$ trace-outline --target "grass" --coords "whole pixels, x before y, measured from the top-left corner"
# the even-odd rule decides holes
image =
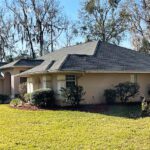
[[[34,149],[41,150],[46,150],[50,149],[55,150],[55,149],[62,150],[60,149],[69,150],[79,150],[83,149],[88,150],[94,150],[98,149],[103,150],[107,149],[116,150],[124,149],[131,150],[150,150],[150,118],[146,118],[132,119],[128,117],[130,111],[135,112],[136,109],[133,108],[131,109],[118,106],[112,106],[111,109],[109,108],[108,112],[103,114],[83,112],[71,111],[31,111],[19,110],[13,109],[6,105],[0,105],[0,149],[5,150],[11,149],[16,150]]]

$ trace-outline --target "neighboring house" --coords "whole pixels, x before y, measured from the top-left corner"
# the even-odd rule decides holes
[[[50,53],[36,60],[21,60],[5,65],[0,68],[3,73],[7,72],[11,73],[11,86],[8,84],[11,87],[10,92],[13,97],[18,91],[19,80],[20,82],[22,77],[27,78],[27,88],[28,94],[38,89],[45,88],[51,88],[59,94],[61,87],[69,87],[76,84],[82,86],[86,92],[83,103],[90,104],[96,104],[106,102],[103,95],[105,89],[111,88],[121,82],[131,81],[132,82],[137,82],[140,86],[140,95],[147,96],[148,91],[150,87],[150,56],[142,53],[111,44],[106,43],[98,41],[90,42],[83,44],[78,45],[60,49],[60,50]],[[58,96],[58,100],[62,101],[60,96]],[[19,73],[19,76],[13,76]],[[5,87],[5,81],[4,84]]]
[[[42,64],[40,63],[44,61],[42,60],[36,60],[24,59],[20,59],[8,64],[2,64],[0,68],[1,73],[0,84],[0,94],[12,95],[10,96],[14,97],[14,96],[19,93],[19,84],[27,81],[27,78],[21,77],[15,77],[16,74],[20,74],[22,72],[32,68],[40,64]]]

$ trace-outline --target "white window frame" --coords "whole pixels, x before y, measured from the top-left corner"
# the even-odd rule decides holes
[[[131,74],[130,79],[131,82],[133,83],[137,83],[137,74]]]

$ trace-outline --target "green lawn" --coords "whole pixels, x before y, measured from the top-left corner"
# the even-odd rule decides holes
[[[5,150],[21,150],[19,149],[28,150],[33,149],[42,150],[55,149],[62,150],[60,149],[68,150],[66,149],[75,150],[83,150],[81,149],[90,150],[105,150],[112,149],[110,150],[118,149],[143,150],[150,150],[150,118],[144,118],[134,119],[128,118],[129,109],[118,107],[120,106],[114,106],[105,114],[92,113],[72,111],[33,111],[17,110],[13,109],[6,105],[0,105],[0,149]],[[130,111],[134,112],[134,107]],[[122,111],[125,113],[118,113]]]

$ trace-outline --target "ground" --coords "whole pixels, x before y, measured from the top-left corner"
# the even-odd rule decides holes
[[[53,149],[51,150],[59,149],[57,150],[66,149],[74,150],[88,149],[92,150],[99,149],[117,149],[144,150],[150,150],[150,118],[129,118],[135,115],[138,111],[138,106],[111,106],[101,112],[91,112],[62,110],[52,110],[54,111],[47,110],[35,111],[23,110],[19,110],[11,108],[7,105],[0,105],[0,149],[11,149],[15,150],[26,149],[31,149],[44,150]]]

